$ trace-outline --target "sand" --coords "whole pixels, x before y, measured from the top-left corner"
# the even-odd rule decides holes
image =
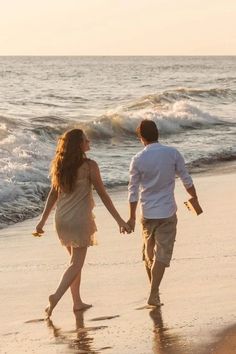
[[[55,310],[50,321],[45,321],[43,311],[47,303],[47,297],[55,288],[68,261],[68,256],[65,250],[60,244],[53,229],[52,216],[48,221],[43,238],[35,238],[31,236],[36,220],[29,220],[0,231],[0,311],[1,315],[0,330],[0,353],[46,353],[76,353],[139,354],[196,354],[227,354],[236,353],[236,262],[235,239],[236,221],[235,206],[236,200],[235,173],[197,176],[194,180],[204,212],[201,216],[196,216],[188,211],[182,203],[188,198],[182,186],[178,181],[176,188],[176,197],[178,205],[178,233],[171,267],[167,270],[161,286],[161,299],[164,304],[160,309],[144,309],[148,295],[149,285],[141,259],[141,235],[139,222],[133,235],[121,236],[115,223],[99,200],[95,210],[99,245],[89,248],[83,275],[81,292],[84,301],[93,304],[92,308],[75,316],[72,311],[72,303],[69,290],[65,295]],[[126,190],[112,193],[112,199],[124,218],[128,210]]]

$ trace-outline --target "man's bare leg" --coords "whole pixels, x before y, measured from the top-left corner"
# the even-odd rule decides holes
[[[151,272],[151,288],[150,295],[148,300],[148,304],[154,306],[161,306],[160,300],[159,297],[159,287],[163,277],[165,270],[166,266],[164,263],[160,262],[155,259],[152,265]]]
[[[148,276],[150,282],[151,282],[152,276],[151,271],[153,264],[154,254],[155,242],[153,238],[150,238],[147,243],[144,247],[144,251],[143,249],[144,254],[145,266],[146,272]]]

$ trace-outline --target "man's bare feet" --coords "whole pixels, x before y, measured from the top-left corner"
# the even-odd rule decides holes
[[[73,307],[74,314],[75,313],[78,311],[82,311],[87,310],[87,309],[92,307],[92,304],[88,304],[81,302],[81,303]]]
[[[147,302],[149,306],[158,307],[159,307],[163,305],[163,303],[161,303],[159,295],[159,291],[153,292],[153,290],[150,294],[149,298]]]
[[[47,318],[50,318],[51,315],[53,310],[57,303],[57,301],[55,299],[54,295],[50,295],[49,298],[49,303],[47,307],[46,306],[45,311]]]

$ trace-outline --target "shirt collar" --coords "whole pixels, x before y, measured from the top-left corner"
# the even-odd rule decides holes
[[[155,147],[162,145],[158,142],[154,142],[156,143],[152,143],[145,146],[144,150],[149,150],[155,148],[157,148]]]

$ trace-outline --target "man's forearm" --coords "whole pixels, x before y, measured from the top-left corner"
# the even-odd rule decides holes
[[[186,190],[190,195],[191,197],[196,198],[197,198],[197,194],[194,186],[193,184],[190,188],[186,188]]]
[[[138,202],[130,202],[130,219],[136,220],[134,219],[136,219],[136,211]]]

